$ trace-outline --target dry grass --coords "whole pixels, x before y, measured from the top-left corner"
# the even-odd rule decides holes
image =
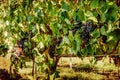
[[[5,69],[9,71],[10,63],[10,55],[9,54],[5,57],[0,57],[0,69]]]
[[[104,76],[91,72],[90,73],[86,72],[73,72],[75,71],[68,69],[70,68],[59,68],[57,69],[61,72],[60,73],[61,78],[65,79],[68,78],[66,79],[71,79],[84,80],[102,80]]]

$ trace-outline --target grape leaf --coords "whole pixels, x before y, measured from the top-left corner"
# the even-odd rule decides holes
[[[104,26],[102,26],[100,30],[102,35],[106,35],[106,31]]]
[[[90,6],[92,7],[90,8],[94,8],[93,9],[98,7],[99,3],[99,0],[92,0],[92,2]]]
[[[49,11],[52,10],[52,4],[50,0],[48,3],[48,9]]]
[[[69,9],[68,4],[67,6],[67,2],[66,4],[63,0],[61,3],[61,8],[65,10],[66,11],[70,10]]]
[[[104,12],[101,16],[101,21],[104,22],[106,21],[106,14]]]
[[[85,21],[85,17],[84,13],[82,9],[79,9],[78,14],[78,16],[80,20]]]
[[[99,33],[98,29],[95,29],[91,34],[94,38],[98,38],[100,35],[100,31]]]

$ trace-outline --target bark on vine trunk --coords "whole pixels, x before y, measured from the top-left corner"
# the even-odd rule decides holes
[[[49,67],[52,75],[56,70],[58,62],[59,62],[60,56],[57,56],[53,58],[55,64],[54,65]]]
[[[32,60],[33,64],[32,71],[32,76],[34,76],[35,70],[35,60],[34,56]]]

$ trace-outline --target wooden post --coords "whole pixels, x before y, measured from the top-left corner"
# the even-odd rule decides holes
[[[61,56],[60,66],[62,63],[62,58]]]
[[[120,68],[119,70],[120,62],[120,57],[118,55],[117,59],[118,57],[118,76],[120,79]]]
[[[69,62],[70,60],[70,69],[72,69],[72,58],[71,56]]]

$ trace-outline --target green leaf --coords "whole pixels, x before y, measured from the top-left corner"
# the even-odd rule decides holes
[[[106,21],[106,14],[104,12],[101,16],[101,21],[104,22]]]
[[[64,27],[66,28],[63,28],[63,33],[64,35],[68,34],[68,28]]]
[[[100,30],[102,35],[106,35],[106,30],[104,26],[102,26]]]
[[[75,35],[75,40],[77,44],[77,51],[80,51],[80,46],[82,42],[81,37],[80,39],[80,34],[78,33],[76,34]]]
[[[91,44],[87,45],[87,50],[89,53],[89,55],[93,54],[93,50],[91,45],[89,45]]]
[[[97,39],[90,39],[89,43],[91,44],[95,44],[97,41]]]
[[[84,13],[82,9],[79,9],[78,14],[78,16],[80,20],[85,21],[85,17]]]
[[[50,26],[51,30],[52,28],[53,36],[59,37],[58,36],[60,35],[59,28],[57,23],[51,23]]]
[[[61,46],[58,50],[57,48],[57,54],[60,54],[58,55],[62,54],[63,50],[63,48]]]
[[[34,8],[35,13],[39,12],[39,10],[38,6]]]
[[[83,48],[85,49],[82,49],[82,52],[84,56],[87,56],[88,55],[88,51],[87,48]]]
[[[97,17],[99,13],[95,11],[94,13],[93,11],[93,15],[96,17]]]
[[[93,9],[98,7],[99,3],[99,0],[92,0],[92,2],[90,6],[92,7],[90,8],[94,8]]]
[[[99,3],[100,1],[99,5],[101,6],[99,6],[101,11],[103,12],[101,13],[105,13],[106,12],[108,7],[106,1],[100,0]]]
[[[114,7],[109,8],[107,14],[107,21],[112,20],[110,21],[115,22],[117,19],[117,14],[118,14],[116,6],[112,5]]]
[[[110,21],[109,23],[108,21],[107,33],[109,33],[115,28],[113,27],[112,26],[113,23]]]
[[[69,31],[69,33],[68,37],[71,42],[74,40],[74,35],[73,37],[72,31]]]
[[[28,18],[28,21],[30,21],[34,18],[30,15],[26,18]]]
[[[62,29],[62,24],[58,23],[58,28],[61,29]]]
[[[40,43],[38,42],[42,41],[43,37],[39,34],[36,34],[33,39],[36,43]]]
[[[76,50],[77,48],[77,43],[74,39],[74,41],[72,41],[72,46],[73,50]]]
[[[63,10],[68,11],[69,9],[68,5],[66,5],[68,4],[62,1],[61,4],[62,9],[65,9]]]
[[[52,4],[50,0],[48,3],[48,10],[51,11],[52,9]]]
[[[100,31],[99,33],[98,29],[95,29],[91,34],[94,38],[98,38],[100,35]]]
[[[76,19],[77,21],[78,16],[79,15],[75,12],[73,15],[74,22]]]
[[[64,20],[69,26],[71,24],[69,20],[67,18]]]
[[[37,13],[37,16],[40,17],[42,16],[42,13],[40,9]]]
[[[92,20],[97,23],[97,20],[95,16],[92,16],[87,19]]]
[[[62,11],[61,16],[61,20],[65,19],[65,18],[69,19],[69,17],[68,12],[64,11]]]
[[[69,44],[70,42],[67,36],[64,36],[63,39],[63,43],[65,44]]]
[[[32,46],[31,47],[31,42],[29,41],[27,42],[27,46],[30,50]]]
[[[47,47],[52,44],[51,37],[50,35],[44,35],[44,40],[43,41],[45,46],[47,46]]]

